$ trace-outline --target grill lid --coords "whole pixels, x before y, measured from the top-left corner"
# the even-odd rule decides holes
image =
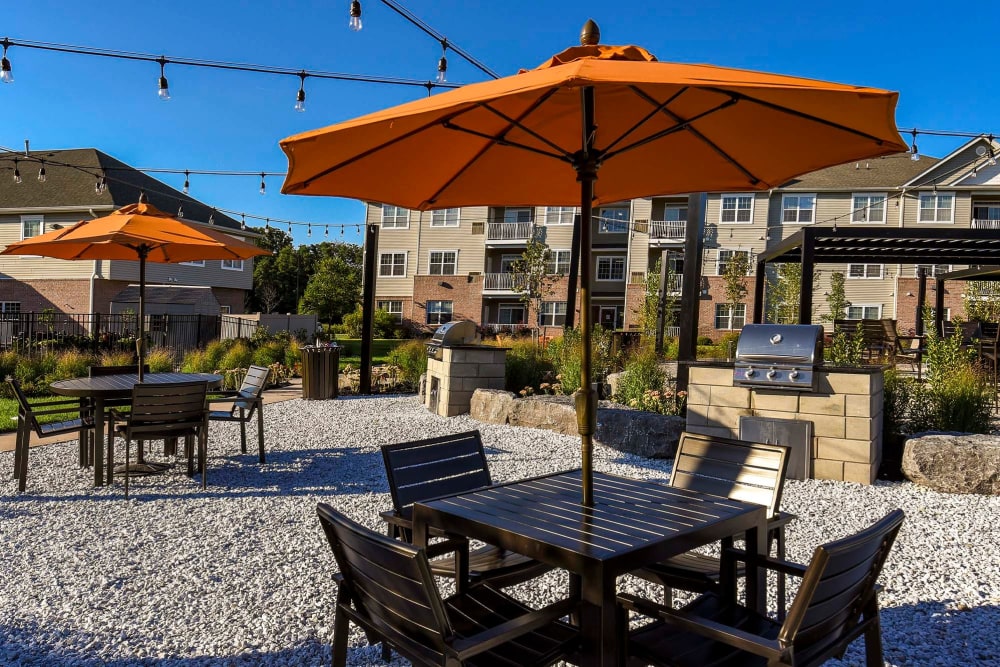
[[[440,325],[432,337],[430,345],[446,346],[465,345],[472,344],[476,341],[477,335],[476,326],[474,322],[466,320],[457,320]]]
[[[737,346],[736,355],[737,362],[748,362],[761,364],[814,365],[822,361],[822,348],[823,326],[814,325],[752,324],[742,327]]]

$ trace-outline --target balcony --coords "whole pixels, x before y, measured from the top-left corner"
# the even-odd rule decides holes
[[[533,223],[529,222],[490,222],[487,226],[486,243],[494,245],[523,245],[532,236],[533,230]]]
[[[668,293],[680,293],[683,281],[683,274],[675,274],[667,277],[667,283],[666,288]],[[635,285],[645,284],[646,274],[642,272],[632,272],[630,279],[630,284]]]
[[[487,332],[493,334],[503,333],[508,334],[518,334],[530,331],[531,327],[525,323],[483,323],[482,328]]]
[[[677,221],[651,220],[649,223],[649,237],[652,244],[657,245],[680,243],[685,240],[685,233],[686,221]]]
[[[990,229],[995,230],[1000,229],[1000,220],[990,219],[973,219],[971,226],[974,229]]]
[[[516,293],[515,287],[523,285],[524,275],[512,272],[504,272],[502,273],[488,273],[484,274],[483,290],[485,293],[489,292],[511,294]]]

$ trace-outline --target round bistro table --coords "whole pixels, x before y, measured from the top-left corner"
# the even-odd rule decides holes
[[[94,485],[99,486],[104,484],[105,401],[128,398],[132,395],[132,389],[139,381],[137,373],[79,378],[55,382],[50,385],[51,392],[58,395],[89,399],[94,409],[94,419],[95,441],[100,437],[94,448]],[[143,384],[158,384],[196,381],[201,380],[207,382],[209,389],[216,389],[222,384],[223,376],[215,374],[193,373],[144,373]],[[107,470],[107,483],[111,484],[114,472],[113,434],[109,434]]]

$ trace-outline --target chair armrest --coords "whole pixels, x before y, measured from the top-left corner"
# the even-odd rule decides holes
[[[44,407],[62,405],[74,405],[79,406],[84,399],[78,398],[74,398],[70,399],[62,399],[54,401],[47,401],[43,403],[28,404],[34,412],[35,407]]]
[[[787,575],[801,577],[805,574],[807,567],[803,565],[789,561],[769,556],[759,555],[756,560],[759,566],[769,570],[780,572]],[[744,563],[748,562],[747,552],[733,548],[723,549],[723,557],[737,560]]]
[[[65,408],[59,408],[43,410],[37,410],[33,408],[31,410],[31,414],[36,417],[46,415],[62,414],[68,412],[78,412],[82,414],[90,412],[85,408],[81,410],[77,402],[73,402],[76,406],[76,410],[68,410]],[[47,406],[53,404],[44,404]]]
[[[128,421],[129,417],[129,413],[119,411],[115,409],[112,409],[108,411],[109,416],[112,421]]]
[[[630,594],[622,594],[618,596],[619,604],[628,609],[649,615],[693,633],[772,660],[780,658],[784,652],[776,640],[769,640],[736,628],[712,621],[703,617],[680,610],[674,610],[642,599]],[[649,614],[647,610],[655,610],[656,614]]]
[[[412,529],[412,520],[402,516],[394,510],[380,512],[379,516],[388,524],[409,530]]]
[[[469,538],[452,536],[427,545],[424,550],[428,558],[431,558],[461,550],[468,550]]]
[[[206,399],[208,403],[217,402],[232,402],[240,397],[239,396],[238,392],[224,391],[226,392],[220,391],[217,392],[213,391],[210,396]]]
[[[580,604],[576,598],[568,598],[509,620],[475,635],[455,641],[450,648],[458,660],[463,661],[471,657],[495,648],[507,642],[536,630],[574,612]]]
[[[793,520],[798,518],[797,515],[788,512],[780,511],[776,516],[768,519],[767,524],[767,529],[769,532],[776,529],[782,528]]]

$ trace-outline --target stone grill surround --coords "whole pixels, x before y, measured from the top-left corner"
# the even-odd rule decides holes
[[[437,409],[436,413],[441,416],[448,417],[469,413],[473,393],[477,389],[505,389],[505,362],[507,349],[489,346],[454,346],[441,348],[442,358],[438,360],[433,358],[428,359],[424,405],[431,410],[432,397],[431,392],[432,378],[437,378],[439,383]]]
[[[876,480],[882,453],[883,372],[881,368],[854,369],[850,372],[817,367],[817,391],[812,393],[733,386],[733,364],[694,364],[690,368],[687,407],[687,431],[733,438],[738,438],[740,417],[745,415],[812,421],[815,427],[811,453],[812,477],[869,484]]]

